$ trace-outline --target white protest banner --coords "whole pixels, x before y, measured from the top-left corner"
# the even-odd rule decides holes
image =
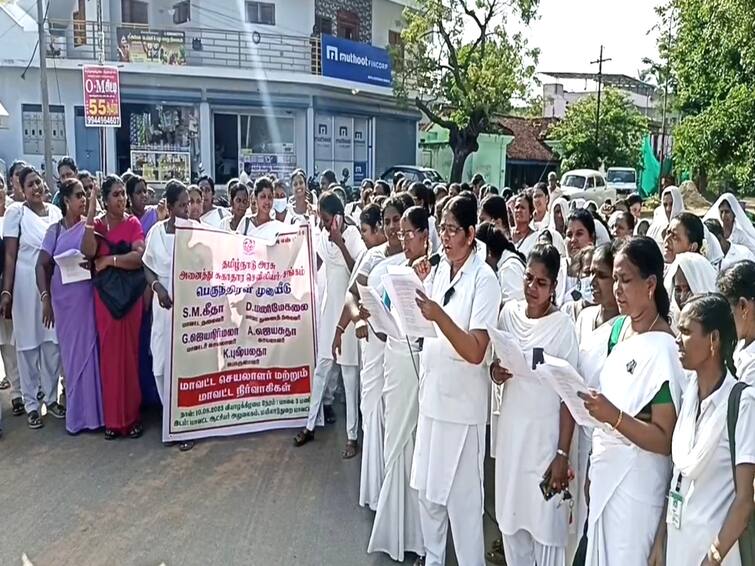
[[[307,417],[315,358],[314,272],[309,226],[290,226],[279,233],[274,244],[245,236],[198,228],[176,228],[172,287],[173,313],[169,380],[166,376],[163,439],[169,441],[215,436],[225,436],[273,429],[303,427]]]

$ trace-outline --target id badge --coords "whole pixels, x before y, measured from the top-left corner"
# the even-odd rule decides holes
[[[668,498],[668,503],[666,520],[667,524],[672,525],[678,529],[681,529],[682,514],[682,510],[684,502],[684,498],[678,491],[670,490]]]

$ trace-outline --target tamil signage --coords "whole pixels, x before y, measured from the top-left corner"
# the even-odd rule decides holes
[[[305,225],[286,228],[264,240],[219,231],[180,227],[176,228],[172,285],[172,334],[169,377],[164,385],[163,439],[167,441],[214,436],[221,436],[283,428],[299,428],[305,425],[309,409],[311,378],[315,363],[315,284],[309,227]]]
[[[82,75],[83,80],[85,127],[121,127],[121,119],[119,72],[116,67],[96,66],[84,66]]]
[[[185,37],[184,32],[117,27],[118,56],[119,62],[144,63],[151,63],[167,65],[186,65]]]
[[[390,55],[388,51],[374,46],[327,35],[322,35],[322,74],[325,76],[386,87],[390,87],[392,83],[392,75]]]

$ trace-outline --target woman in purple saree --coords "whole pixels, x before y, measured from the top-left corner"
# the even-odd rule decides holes
[[[80,182],[74,178],[63,182],[61,189],[61,207],[64,217],[61,221],[50,226],[44,238],[37,265],[37,284],[43,304],[43,321],[48,328],[54,324],[59,343],[62,364],[65,372],[67,405],[66,418],[66,428],[69,433],[75,434],[83,430],[96,430],[104,426],[96,326],[94,312],[94,289],[91,278],[63,284],[61,270],[53,258],[63,255],[74,257],[72,252],[80,253],[81,243],[86,227],[83,215],[87,205],[85,192]]]

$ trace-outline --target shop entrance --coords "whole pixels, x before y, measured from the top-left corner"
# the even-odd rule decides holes
[[[238,116],[234,114],[214,114],[214,179],[217,184],[226,184],[231,178],[238,177],[239,173],[238,164]]]

